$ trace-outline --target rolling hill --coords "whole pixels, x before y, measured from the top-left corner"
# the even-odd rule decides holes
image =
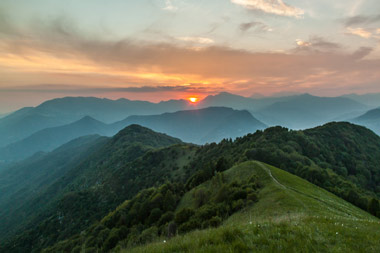
[[[61,177],[74,167],[78,166],[82,160],[95,150],[98,145],[102,145],[106,141],[104,137],[93,135],[79,138],[68,143],[49,153],[39,153],[23,161],[4,168],[0,172],[0,237],[4,237],[7,234],[12,234],[23,221],[23,217],[29,217],[39,213],[39,209],[43,209],[48,202],[53,198],[57,191],[51,191],[44,197],[40,197],[41,193],[45,191]]]
[[[380,248],[378,242],[379,232],[377,228],[380,220],[330,193],[298,177],[277,168],[255,161],[243,162],[215,176],[209,180],[189,190],[183,194],[173,194],[173,206],[168,208],[165,201],[155,209],[151,209],[145,214],[148,218],[144,225],[128,228],[135,220],[120,222],[121,217],[131,215],[138,201],[154,205],[156,197],[161,193],[165,196],[178,186],[168,184],[141,192],[131,200],[125,202],[87,230],[67,240],[59,243],[43,252],[60,252],[68,249],[106,252],[116,246],[116,251],[127,252],[192,252],[215,251],[219,252],[278,251],[303,251],[312,252],[334,250],[377,252]],[[169,240],[165,229],[175,222],[178,226],[179,235]],[[220,197],[224,191],[232,194],[233,198]],[[154,219],[155,210],[160,210],[166,208]],[[154,242],[142,247],[135,246]],[[191,232],[194,228],[203,229]],[[134,219],[144,219],[138,216]]]
[[[265,193],[266,185],[262,178],[262,172],[256,176],[245,173],[244,182],[229,182],[223,189],[218,186],[219,181],[227,180],[229,168],[239,166],[246,162],[258,161],[281,168],[280,172],[263,164],[282,185],[286,184],[277,175],[287,171],[304,179],[328,191],[362,209],[361,213],[369,212],[380,217],[379,197],[380,193],[379,182],[380,138],[368,129],[348,123],[333,123],[303,131],[295,131],[280,127],[274,127],[238,138],[234,141],[226,139],[217,144],[213,143],[200,146],[182,143],[178,140],[152,131],[141,126],[131,125],[98,146],[77,164],[41,191],[32,193],[31,201],[14,211],[11,216],[17,227],[12,227],[12,221],[7,229],[1,224],[0,252],[38,251],[50,247],[61,241],[56,247],[65,247],[65,251],[78,250],[78,243],[82,244],[91,235],[91,247],[112,249],[118,242],[131,239],[131,243],[120,245],[125,248],[138,246],[143,242],[149,242],[153,235],[160,235],[165,228],[164,223],[176,217],[177,207],[183,198],[196,197],[199,209],[183,211],[178,221],[178,230],[184,233],[196,229],[224,224],[237,213],[259,203],[261,194]],[[209,181],[214,182],[211,193],[203,190],[186,195],[186,193]],[[301,190],[315,198],[319,196],[307,192],[308,186]],[[321,232],[321,244],[326,241],[326,234]],[[298,215],[297,208],[289,210],[290,214]],[[345,205],[341,210],[353,210],[352,206]],[[150,229],[151,225],[162,220],[155,228]],[[316,210],[312,207],[303,207],[312,212]],[[220,194],[212,193],[213,189],[220,190]],[[290,233],[293,227],[288,227],[285,233]],[[277,207],[267,213],[281,210]],[[220,216],[213,218],[218,209]],[[162,206],[165,198],[169,204]],[[207,201],[207,196],[211,197],[212,202]],[[331,207],[334,214],[337,207]],[[167,212],[164,219],[159,218]],[[198,223],[196,217],[202,218]],[[349,211],[348,215],[356,216]],[[206,202],[212,206],[204,206]],[[129,238],[131,232],[134,238]]]
[[[131,116],[124,120],[113,125],[117,128],[121,128],[119,126],[124,126],[132,124],[138,124],[153,129],[154,131],[166,133],[166,134],[177,137],[186,142],[201,144],[221,141],[224,138],[233,138],[233,139],[266,127],[265,125],[256,119],[247,111],[239,111],[224,107],[211,107],[209,108],[194,110],[180,111],[172,113],[165,113],[160,115],[144,116]]]
[[[145,160],[136,160],[154,149],[181,143],[179,139],[173,138],[163,134],[159,134],[137,125],[132,125],[122,130],[112,138],[101,137],[101,141],[95,143],[81,152],[75,148],[68,148],[78,142],[82,144],[83,137],[59,148],[45,156],[28,159],[5,170],[0,174],[0,178],[4,181],[3,202],[0,223],[0,241],[5,242],[4,238],[35,238],[27,243],[22,239],[17,239],[16,250],[31,251],[32,241],[37,238],[46,238],[33,246],[37,249],[44,245],[48,245],[58,238],[63,238],[93,222],[127,198],[140,190],[165,178],[160,178],[163,172],[161,167],[144,166]],[[156,170],[157,176],[151,181],[143,176],[144,169],[148,171]],[[57,213],[62,211],[66,218],[64,225],[57,220]],[[46,228],[35,234],[34,232],[42,227]],[[18,200],[17,205],[11,204],[14,199]],[[121,170],[125,165],[129,169]],[[137,166],[141,171],[134,171]]]

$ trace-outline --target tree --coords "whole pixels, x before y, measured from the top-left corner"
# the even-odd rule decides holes
[[[193,210],[189,208],[183,208],[183,209],[176,213],[175,220],[177,224],[181,224],[187,222],[190,218],[192,216],[195,214],[194,210]]]
[[[218,172],[222,172],[228,169],[229,168],[228,161],[223,157],[221,157],[217,162],[215,169]]]
[[[171,191],[169,190],[167,190],[165,196],[164,195],[163,206],[164,210],[167,211],[174,210],[174,209],[176,205],[176,201],[175,197]]]
[[[369,203],[368,210],[372,215],[376,216],[380,216],[380,205],[378,200],[374,198],[372,198],[372,199]]]

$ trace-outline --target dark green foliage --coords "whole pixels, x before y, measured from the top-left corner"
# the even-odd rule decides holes
[[[160,148],[159,143],[172,144],[177,141],[164,136],[155,136],[147,130],[141,130],[146,144],[137,143],[138,137],[117,136],[95,154],[84,160],[52,186],[42,198],[46,198],[57,193],[57,197],[48,208],[44,205],[43,210],[22,229],[22,233],[8,241],[3,241],[0,250],[6,252],[18,251],[29,252],[32,246],[37,250],[55,244],[49,251],[57,251],[74,248],[80,246],[101,251],[114,246],[116,240],[128,248],[153,239],[157,236],[168,234],[168,225],[175,221],[176,229],[181,233],[192,230],[215,226],[233,213],[258,200],[257,191],[262,184],[253,177],[243,182],[226,182],[223,173],[218,172],[247,160],[259,160],[293,173],[345,199],[359,207],[378,216],[378,199],[380,192],[380,138],[364,128],[347,123],[332,123],[321,127],[304,131],[290,131],[286,128],[276,127],[245,136],[234,141],[224,140],[218,144],[213,143],[199,147],[185,144],[177,145],[167,148]],[[178,215],[182,210],[174,214],[179,200],[184,193],[192,190],[192,206],[187,206],[188,210]],[[116,209],[125,199],[131,199]],[[56,243],[68,238],[68,242]],[[153,226],[158,229],[147,230]],[[144,238],[140,237],[145,230]],[[119,229],[111,234],[113,229]]]
[[[30,252],[32,247],[36,251],[68,238],[85,229],[95,222],[100,219],[127,199],[131,198],[141,190],[155,185],[159,185],[165,182],[163,175],[170,175],[173,167],[165,167],[161,162],[160,158],[169,156],[173,150],[179,151],[183,150],[179,146],[161,150],[154,150],[162,147],[180,143],[180,140],[161,134],[139,126],[133,125],[124,129],[112,138],[103,141],[91,149],[89,153],[70,168],[65,168],[65,173],[38,192],[32,192],[31,203],[26,203],[22,213],[32,213],[16,231],[5,231],[14,234],[10,241],[0,240],[0,251],[17,251],[21,247]],[[143,208],[144,211],[156,207],[161,208],[163,195],[152,202],[148,208]],[[131,216],[122,215],[114,222],[127,223]],[[137,213],[148,220],[149,214],[142,212]],[[155,161],[155,163],[147,163],[147,161]],[[4,228],[0,227],[1,233]],[[185,149],[190,148],[186,145]]]
[[[182,224],[188,221],[195,213],[193,209],[189,208],[185,208],[176,213],[175,218],[175,222],[178,224]]]
[[[364,210],[368,210],[368,199],[374,197],[378,198],[380,194],[380,169],[379,165],[380,157],[380,137],[365,128],[348,123],[330,123],[320,127],[303,131],[290,131],[286,128],[274,127],[238,138],[233,143],[225,140],[218,144],[211,144],[203,146],[197,152],[198,158],[190,165],[198,171],[203,169],[203,165],[212,162],[217,163],[219,159],[226,159],[232,165],[247,160],[258,160],[275,166],[299,176],[351,202]],[[349,197],[349,191],[355,192],[358,197]],[[219,194],[229,194],[223,191]]]
[[[378,200],[373,198],[372,198],[370,202],[369,201],[368,211],[375,216],[376,216],[380,217],[380,205]]]
[[[79,236],[80,240],[73,240],[76,236],[69,239],[69,240],[46,249],[45,252],[59,252],[65,248],[84,247],[91,247],[96,249],[100,252],[107,252],[115,247],[119,241],[125,241],[126,245],[134,246],[150,242],[160,235],[167,235],[166,229],[168,225],[174,218],[174,210],[183,193],[183,186],[177,183],[173,184],[168,183],[156,188],[151,188],[143,190],[132,199],[124,203],[114,211],[110,213],[98,223],[92,226]],[[164,214],[160,208],[163,202],[157,202],[158,198],[162,200],[164,195],[170,191],[174,202],[173,207]],[[162,231],[159,227],[163,227]],[[174,192],[179,194],[172,194]]]
[[[184,233],[196,229],[215,227],[221,224],[223,219],[227,218],[233,213],[240,210],[250,203],[253,203],[253,199],[258,200],[254,198],[248,199],[248,192],[253,195],[256,192],[258,183],[256,177],[252,176],[245,181],[240,182],[234,181],[228,184],[221,179],[222,175],[217,173],[209,183],[212,187],[206,188],[202,185],[192,190],[192,193],[194,209],[186,207],[178,211],[176,214],[175,222],[179,225],[179,232]]]
[[[219,158],[219,159],[216,164],[215,170],[218,172],[222,172],[228,169],[231,166],[227,163],[229,162],[223,157]]]

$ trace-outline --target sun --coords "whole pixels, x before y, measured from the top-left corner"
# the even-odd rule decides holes
[[[196,103],[198,100],[198,98],[196,97],[190,97],[188,98],[191,103]]]

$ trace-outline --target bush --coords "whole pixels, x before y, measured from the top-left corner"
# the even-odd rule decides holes
[[[120,238],[119,237],[119,229],[114,229],[116,228],[112,229],[109,235],[104,244],[104,246],[103,248],[107,251],[115,247]]]
[[[185,208],[176,213],[175,220],[176,223],[178,224],[182,224],[188,221],[195,213],[193,209],[187,208]]]
[[[209,221],[210,226],[213,227],[217,227],[222,223],[222,219],[220,217],[216,216],[212,217]]]
[[[155,226],[153,226],[149,228],[144,230],[141,234],[140,237],[140,243],[145,244],[154,241],[158,236],[158,228]]]
[[[161,217],[158,222],[158,226],[159,224],[160,226],[165,224],[173,220],[174,218],[174,213],[171,211],[169,211],[167,212],[161,216]]]
[[[151,212],[149,217],[147,221],[149,225],[154,223],[159,220],[162,214],[162,211],[158,208],[154,208]]]

